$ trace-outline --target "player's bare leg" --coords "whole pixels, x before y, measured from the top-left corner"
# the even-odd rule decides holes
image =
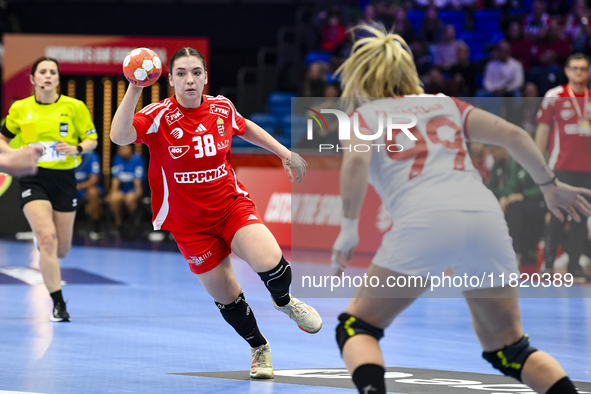
[[[39,261],[41,273],[46,286],[54,303],[54,307],[52,320],[57,321],[69,321],[70,319],[67,313],[61,290],[61,275],[58,257],[58,252],[66,252],[62,255],[66,255],[71,243],[72,229],[69,230],[69,243],[63,245],[59,251],[60,242],[59,244],[60,237],[68,234],[58,234],[54,220],[54,212],[51,203],[46,200],[36,200],[28,202],[23,208],[23,211],[32,229],[37,240],[40,256]],[[60,221],[60,231],[65,226],[65,222]],[[64,214],[69,214],[74,217],[76,213],[61,213]]]
[[[251,348],[252,361],[250,373],[251,378],[269,379],[274,376],[271,360],[271,350],[269,344],[258,328],[254,315],[245,299],[232,267],[230,258],[228,255],[218,266],[207,272],[196,275],[206,290],[214,299],[224,319],[229,324],[248,342]]]
[[[315,309],[289,294],[289,288],[291,284],[291,267],[285,259],[277,242],[266,226],[260,223],[256,223],[241,228],[236,232],[232,241],[231,249],[238,256],[247,262],[260,277],[271,294],[273,307],[287,315],[296,322],[299,328],[310,333],[317,333],[322,328],[322,321]]]
[[[377,394],[385,393],[385,383],[384,379],[385,365],[382,353],[378,342],[383,334],[383,330],[391,324],[395,317],[405,309],[423,292],[425,288],[389,288],[386,293],[382,288],[360,287],[346,309],[346,313],[338,317],[341,322],[337,328],[337,340],[341,349],[343,359],[359,391],[365,389]],[[389,276],[395,277],[403,275],[371,264],[366,275],[379,277],[381,283],[385,283]]]
[[[57,238],[57,258],[65,258],[71,249],[74,224],[76,215],[76,211],[68,212],[63,212],[53,211],[53,221],[55,225]]]
[[[546,393],[553,394],[558,393],[567,394],[576,392],[566,373],[557,361],[547,353],[529,347],[529,338],[524,337],[522,326],[517,288],[510,287],[472,290],[464,293],[470,310],[475,331],[478,336],[484,351],[490,354],[498,354],[502,349],[505,359],[505,364],[512,363],[511,354],[515,353],[513,363],[521,367],[509,370],[509,375],[519,379],[538,393]],[[525,357],[525,362],[519,358]]]

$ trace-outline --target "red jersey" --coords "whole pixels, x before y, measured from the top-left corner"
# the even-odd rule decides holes
[[[585,135],[585,130],[580,126],[591,120],[591,91],[588,87],[585,94],[574,94],[566,84],[552,89],[547,92],[536,116],[536,122],[547,124],[552,128],[549,139],[549,151],[548,164],[551,169],[555,170],[577,172],[591,172],[591,137]]]
[[[184,108],[179,105],[174,97],[147,106],[135,114],[133,123],[138,135],[136,143],[145,143],[150,149],[150,162],[148,175],[152,195],[153,225],[155,230],[162,229],[185,234],[208,230],[217,225],[228,212],[233,203],[248,195],[243,185],[238,182],[230,161],[230,148],[233,135],[243,135],[246,130],[245,119],[239,114],[230,100],[222,96],[214,97],[203,94],[201,106],[193,109]]]

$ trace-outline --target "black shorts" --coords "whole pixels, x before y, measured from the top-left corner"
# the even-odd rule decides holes
[[[76,179],[74,170],[55,170],[39,168],[37,175],[19,178],[19,182],[21,194],[21,209],[28,202],[36,200],[48,200],[52,204],[53,210],[61,212],[69,212],[76,211],[78,204]]]

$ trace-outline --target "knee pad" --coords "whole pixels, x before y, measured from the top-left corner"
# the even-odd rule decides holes
[[[266,272],[258,273],[258,274],[271,294],[279,299],[283,298],[289,295],[289,289],[292,279],[291,267],[283,256],[278,264],[278,265],[271,270]]]
[[[523,366],[526,360],[530,355],[539,350],[529,345],[529,337],[526,333],[520,340],[513,344],[496,351],[488,352],[483,352],[482,356],[491,363],[493,367],[501,371],[505,375],[510,376],[520,381],[521,381],[521,374]]]
[[[341,352],[342,352],[345,342],[352,337],[359,334],[364,334],[369,335],[375,338],[379,341],[384,335],[384,330],[374,326],[361,320],[356,317],[346,313],[342,313],[338,318],[340,322],[337,326],[336,331],[336,339]]]
[[[243,292],[242,291],[235,301],[229,304],[222,304],[216,301],[214,302],[219,309],[225,321],[233,327],[239,335],[248,340],[247,337],[251,335],[257,326],[255,317],[248,304],[245,300]]]

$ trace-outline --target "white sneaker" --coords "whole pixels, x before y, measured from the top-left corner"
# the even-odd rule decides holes
[[[289,316],[289,318],[296,322],[299,328],[308,333],[316,333],[322,328],[322,319],[314,308],[306,304],[302,301],[290,295],[291,299],[287,305],[283,306],[278,306],[272,298],[273,307]]]
[[[251,378],[262,379],[270,379],[274,377],[274,373],[271,361],[271,350],[268,341],[266,344],[253,348],[251,346],[252,365],[251,363],[250,376]]]

